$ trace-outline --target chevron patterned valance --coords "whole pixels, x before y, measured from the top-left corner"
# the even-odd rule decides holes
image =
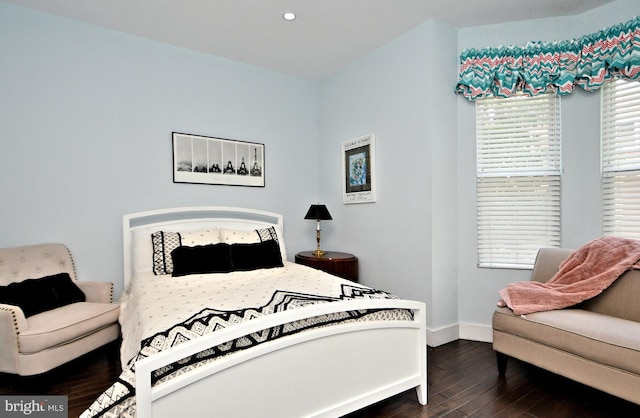
[[[597,90],[607,81],[613,78],[625,78],[640,80],[640,19],[637,17],[629,21],[577,39],[561,41],[543,42],[530,42],[523,46],[504,46],[479,50],[471,49],[463,51],[460,57],[460,67],[459,80],[455,90],[455,94],[461,94],[470,101],[490,96],[501,97],[508,97],[520,91],[530,96],[546,93],[554,93],[560,95],[571,94],[576,85],[587,91]]]

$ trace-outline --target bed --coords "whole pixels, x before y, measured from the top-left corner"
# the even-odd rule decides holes
[[[282,215],[258,210],[222,207],[186,207],[134,213],[123,217],[124,292],[121,301],[120,321],[122,332],[121,360],[123,368],[121,377],[85,411],[82,416],[180,417],[334,417],[341,416],[412,388],[416,388],[418,401],[423,405],[427,402],[425,306],[422,302],[403,300],[383,291],[370,288],[287,260]]]

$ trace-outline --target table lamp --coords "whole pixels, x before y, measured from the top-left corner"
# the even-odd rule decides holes
[[[321,237],[320,220],[333,220],[326,206],[319,204],[312,204],[309,209],[304,219],[317,221],[316,232],[317,247],[316,251],[312,252],[314,256],[319,257],[327,253],[320,249],[320,241]]]

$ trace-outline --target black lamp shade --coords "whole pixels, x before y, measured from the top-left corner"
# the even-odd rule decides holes
[[[312,204],[304,218],[304,219],[321,220],[333,220],[326,206],[318,204]]]

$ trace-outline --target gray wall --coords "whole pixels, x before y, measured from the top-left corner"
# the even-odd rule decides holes
[[[312,245],[303,216],[310,202],[318,200],[317,161],[318,127],[317,120],[318,84],[278,73],[134,37],[0,2],[0,143],[1,247],[47,242],[63,242],[71,248],[81,280],[115,281],[117,296],[122,288],[121,217],[126,213],[167,207],[201,205],[244,206],[283,213],[290,255]],[[174,131],[264,143],[266,156],[266,188],[173,184],[171,135]]]
[[[440,21],[429,21],[380,48],[320,83],[320,127],[322,171],[320,193],[332,212],[335,221],[327,222],[325,237],[328,246],[354,252],[359,256],[362,282],[371,286],[387,289],[400,296],[427,302],[428,327],[435,328],[457,323],[456,236],[456,137],[455,113],[456,98],[451,92],[456,80],[456,30]],[[370,133],[376,134],[378,202],[344,205],[342,201],[341,162],[341,143]]]

